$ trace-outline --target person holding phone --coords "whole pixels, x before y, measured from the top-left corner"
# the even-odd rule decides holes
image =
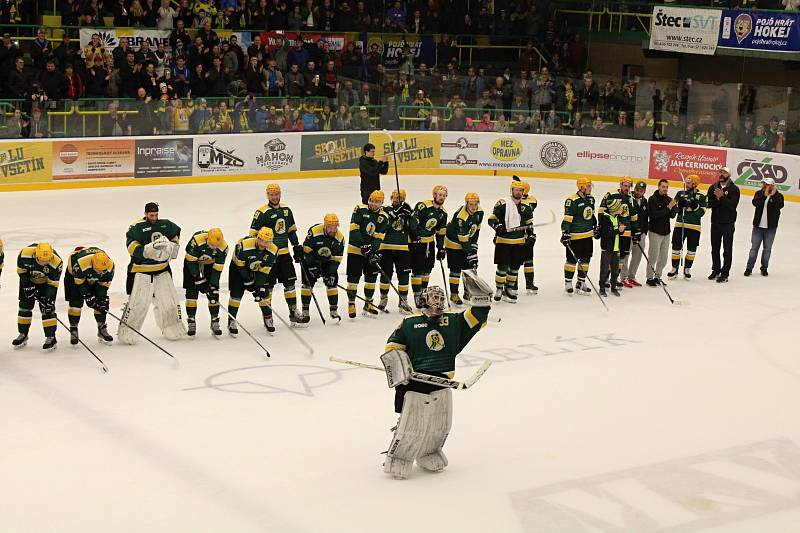
[[[776,233],[781,210],[784,205],[784,196],[778,191],[774,178],[769,177],[762,179],[762,188],[755,193],[752,203],[755,208],[751,238],[751,247],[744,275],[750,276],[755,265],[759,250],[763,244],[760,272],[762,276],[767,276],[772,247]]]

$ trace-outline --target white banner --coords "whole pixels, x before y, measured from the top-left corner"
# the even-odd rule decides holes
[[[156,51],[158,43],[163,42],[168,52],[172,49],[169,44],[170,31],[166,30],[160,30],[129,28],[107,29],[81,28],[79,34],[81,49],[91,42],[91,38],[93,34],[98,34],[102,43],[109,52],[116,48],[119,44],[120,40],[126,39],[130,47],[134,50],[138,50],[144,40],[149,42],[151,50]]]
[[[194,150],[195,148],[193,175],[251,174],[265,174],[275,172],[289,172],[300,171],[300,135],[283,135],[223,134],[221,135],[204,135],[195,137]]]
[[[651,23],[650,49],[694,54],[713,55],[716,50],[722,11],[717,9],[700,9],[658,6],[654,6]]]
[[[530,148],[530,139],[525,136],[510,134],[495,134],[491,133],[477,134],[470,132],[461,133],[457,132],[443,132],[441,136],[440,151],[440,167],[445,168],[463,168],[509,170],[542,170],[542,166],[536,159]]]
[[[784,194],[800,195],[800,157],[770,152],[764,152],[736,149],[730,149],[728,153],[727,159],[730,170],[736,184],[743,190],[757,190],[761,188],[763,179],[768,177],[774,179],[778,190]]]

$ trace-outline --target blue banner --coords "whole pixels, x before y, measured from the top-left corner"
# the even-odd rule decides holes
[[[729,10],[724,10],[720,24],[719,47],[749,50],[780,52],[800,52],[800,14],[796,13],[776,12],[764,12]]]
[[[384,67],[388,70],[395,70],[399,68],[403,60],[403,47],[408,44],[410,53],[415,57],[415,66],[425,62],[431,69],[436,61],[436,44],[432,35],[425,35],[421,36],[411,34],[406,36],[395,34],[387,34],[361,33],[360,38],[361,46],[367,53],[372,49],[373,45],[377,46],[382,55]]]

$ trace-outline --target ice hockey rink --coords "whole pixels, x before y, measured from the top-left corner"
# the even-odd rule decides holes
[[[110,368],[107,375],[82,347],[70,347],[66,331],[60,329],[58,350],[46,354],[37,310],[27,348],[14,352],[17,280],[14,268],[18,249],[36,240],[50,240],[63,258],[77,245],[101,245],[118,265],[112,289],[112,310],[120,311],[124,303],[125,231],[149,200],[159,202],[162,216],[182,226],[182,246],[195,230],[220,226],[231,245],[247,232],[253,211],[265,202],[264,182],[257,182],[3,193],[3,235],[6,257],[0,292],[1,530],[10,533],[59,532],[406,532],[410,531],[529,532],[797,532],[800,528],[800,359],[796,345],[800,209],[789,201],[783,211],[768,278],[742,276],[749,244],[753,208],[747,195],[741,198],[731,281],[723,286],[705,279],[711,267],[707,216],[692,280],[669,281],[669,291],[686,305],[672,306],[660,288],[624,289],[621,298],[609,297],[607,313],[596,297],[568,296],[563,291],[563,248],[558,241],[563,199],[574,191],[573,181],[530,179],[538,203],[535,221],[555,223],[537,228],[536,263],[537,296],[521,294],[519,304],[494,304],[491,321],[462,354],[456,376],[465,378],[485,359],[495,363],[472,389],[454,392],[454,425],[445,449],[451,465],[440,475],[416,469],[408,480],[395,481],[382,474],[381,463],[397,418],[392,409],[393,394],[381,373],[330,363],[329,355],[375,363],[399,317],[394,294],[390,296],[391,314],[322,326],[313,308],[310,328],[298,331],[316,350],[311,356],[283,326],[269,338],[255,303],[245,297],[239,318],[273,353],[268,360],[249,337],[211,339],[204,297],[199,302],[197,338],[173,343],[160,338],[151,315],[143,330],[178,358],[180,367],[149,344],[103,346],[95,340],[93,318],[84,310],[81,335]],[[293,208],[301,234],[330,210],[339,214],[345,234],[359,186],[355,178],[283,180],[283,201]],[[487,216],[496,200],[507,195],[510,178],[400,176],[411,203],[429,197],[432,184],[442,181],[451,191],[445,207],[451,215],[469,190],[479,192]],[[493,280],[491,231],[485,224],[480,239],[480,275]],[[272,301],[285,319],[286,307],[280,287]],[[598,199],[615,184],[598,182],[593,193]],[[596,283],[600,254],[597,250],[589,273]],[[59,291],[59,318],[67,320],[63,291]],[[182,256],[172,266],[179,286]],[[442,284],[438,264],[431,283]],[[340,294],[340,312],[346,313],[344,292]],[[326,311],[324,290],[316,292]]]

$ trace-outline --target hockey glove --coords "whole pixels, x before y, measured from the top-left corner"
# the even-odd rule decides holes
[[[571,239],[571,235],[567,232],[563,232],[560,239],[561,244],[565,247],[569,245]]]
[[[94,294],[90,294],[86,296],[85,297],[85,302],[87,306],[88,307],[92,309],[96,309],[97,302],[97,298]]]
[[[409,217],[412,215],[412,211],[410,206],[406,203],[403,203],[395,208],[395,212],[401,217]]]
[[[688,207],[689,203],[686,197],[681,197],[677,204],[679,208],[684,208]]]
[[[526,230],[526,243],[532,247],[536,244],[537,236],[534,232],[532,226],[529,226]]]
[[[298,244],[293,246],[294,262],[299,264],[301,261],[304,255],[304,250],[302,245]]]
[[[195,278],[194,283],[195,288],[201,293],[207,292],[208,284],[208,280],[203,275],[202,270],[199,276]]]
[[[600,229],[598,226],[594,226],[593,229],[593,235],[594,239],[600,239],[601,237]]]
[[[254,291],[255,287],[254,283],[254,279],[248,279],[243,282],[243,287],[244,285],[245,290],[252,292]]]
[[[269,291],[268,287],[264,286],[258,286],[253,292],[255,302],[260,302],[268,297]]]
[[[498,234],[506,232],[506,227],[504,223],[500,222],[499,222],[493,227],[494,231]]]
[[[443,248],[439,248],[437,251],[436,257],[437,261],[443,261],[446,257],[446,250]]]
[[[320,271],[318,266],[306,266],[306,275],[308,279],[309,285],[313,285],[320,276]]]
[[[39,305],[42,316],[47,316],[55,314],[55,302],[52,298],[48,297],[42,297],[39,301]]]
[[[360,249],[362,255],[366,258],[372,253],[372,245],[367,243],[363,244],[361,244]]]
[[[337,287],[338,283],[338,273],[334,273],[323,276],[323,282],[327,288],[333,288]]]
[[[637,232],[632,234],[632,242],[633,244],[637,244],[640,242],[641,238],[641,232]]]
[[[374,266],[378,265],[381,261],[382,255],[380,252],[374,252],[367,256],[367,258],[370,264]]]
[[[207,290],[206,294],[209,304],[213,304],[215,305],[219,303],[219,289],[217,286],[209,284]]]
[[[105,313],[108,312],[110,302],[108,296],[95,297],[94,295],[89,295],[91,296],[86,298],[86,302],[87,306],[97,311]]]
[[[37,297],[37,293],[36,286],[32,284],[27,284],[22,287],[22,292],[25,299],[31,300],[35,300]]]
[[[491,296],[493,292],[491,286],[479,277],[472,270],[464,270],[462,274],[464,281],[464,288],[470,295],[470,302],[473,307],[491,307]]]
[[[692,210],[697,210],[699,207],[699,201],[698,203],[697,199],[692,199],[690,203],[689,204],[689,208]]]

